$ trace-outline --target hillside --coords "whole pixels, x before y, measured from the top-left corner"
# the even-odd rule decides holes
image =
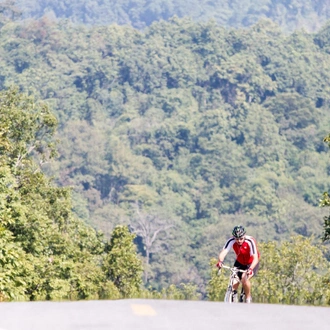
[[[196,23],[189,19],[172,19],[168,22],[155,23],[143,32],[132,28],[115,25],[100,27],[84,27],[65,22],[58,23],[46,18],[36,21],[7,23],[1,29],[0,43],[1,89],[15,85],[43,100],[52,108],[59,122],[59,157],[53,166],[48,165],[47,172],[53,175],[58,185],[73,187],[73,210],[80,219],[109,235],[116,224],[128,224],[138,235],[136,242],[145,260],[148,271],[145,280],[156,288],[171,283],[194,282],[203,287],[209,275],[208,260],[217,254],[233,225],[239,222],[247,226],[248,232],[263,241],[288,239],[292,234],[320,237],[324,212],[318,208],[318,201],[329,186],[328,146],[322,140],[329,132],[329,83],[330,79],[329,26],[314,35],[302,31],[287,35],[272,21],[262,21],[248,29],[224,29],[213,22]]]
[[[326,0],[243,0],[213,0],[209,1],[203,0],[119,0],[73,0],[69,1],[59,0],[45,0],[41,1],[29,0],[16,0],[17,7],[22,11],[22,17],[38,19],[45,15],[52,18],[61,19],[68,19],[75,23],[100,26],[109,24],[128,25],[141,29],[149,26],[154,22],[162,20],[166,21],[175,16],[180,18],[188,17],[197,22],[205,22],[212,19],[221,26],[238,28],[249,27],[262,19],[267,18],[278,24],[286,31],[292,31],[302,28],[310,32],[319,30],[330,17],[330,3]]]

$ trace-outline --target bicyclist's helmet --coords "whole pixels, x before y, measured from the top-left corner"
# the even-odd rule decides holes
[[[244,236],[246,232],[245,228],[243,226],[239,225],[237,226],[235,226],[232,232],[232,235],[236,238],[240,238]]]

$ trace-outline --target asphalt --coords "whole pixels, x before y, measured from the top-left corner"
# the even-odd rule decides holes
[[[224,329],[228,330],[242,328],[250,330],[330,330],[330,307],[293,306],[285,305],[257,304],[228,304],[221,302],[191,301],[129,299],[127,300],[92,301],[68,302],[20,302],[0,303],[0,330],[100,330],[111,329],[126,330],[130,329],[139,330],[193,330],[197,329],[214,330]]]

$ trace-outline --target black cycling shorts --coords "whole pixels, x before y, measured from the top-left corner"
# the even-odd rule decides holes
[[[252,264],[244,265],[240,263],[236,260],[234,264],[234,267],[238,267],[236,268],[243,270],[247,270],[250,266]],[[253,271],[255,277],[257,273],[259,268],[259,261],[253,270]],[[240,279],[242,278],[242,274],[244,273],[239,272],[238,275]]]

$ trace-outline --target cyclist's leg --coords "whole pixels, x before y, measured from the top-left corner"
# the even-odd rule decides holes
[[[246,300],[251,299],[251,287],[250,278],[253,276],[247,276],[245,272],[242,277],[242,284],[244,289],[245,295]]]
[[[257,274],[259,267],[259,263],[258,263],[254,270],[253,275],[249,276],[246,275],[246,273],[243,274],[242,279],[242,284],[245,292],[245,296],[247,301],[251,301],[251,284],[250,280],[253,276]],[[250,265],[246,266],[249,267],[249,266]]]
[[[233,286],[233,291],[237,291],[239,286],[240,282],[239,283],[238,281],[234,283]]]
[[[243,265],[236,260],[234,264],[234,267],[239,268],[237,269],[245,270],[247,266]],[[240,283],[240,282],[238,282],[233,285],[233,289],[237,291],[238,287]],[[240,272],[239,271],[238,276],[241,282],[242,279],[242,273]]]

